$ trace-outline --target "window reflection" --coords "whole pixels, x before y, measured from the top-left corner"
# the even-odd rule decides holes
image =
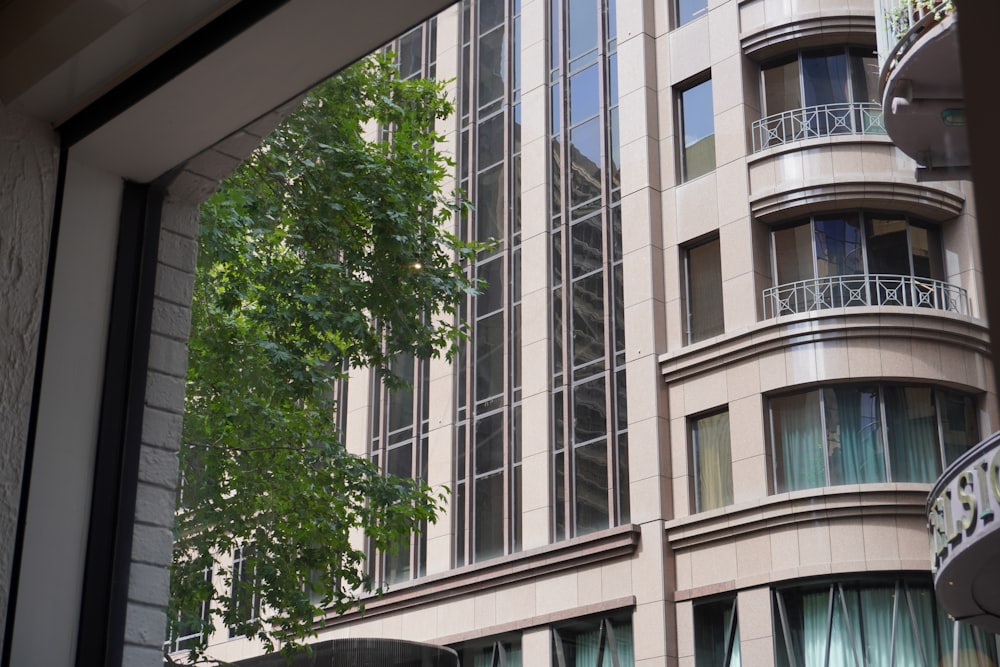
[[[709,79],[681,91],[679,97],[679,114],[681,121],[682,146],[681,157],[681,181],[687,181],[715,170],[715,153],[714,120],[711,79]]]

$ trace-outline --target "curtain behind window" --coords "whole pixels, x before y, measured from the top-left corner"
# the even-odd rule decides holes
[[[900,387],[886,386],[885,391],[885,404],[892,475],[892,481],[933,483],[941,472],[940,456],[937,441],[937,428],[933,393],[929,387]]]
[[[776,624],[779,630],[776,658],[779,666],[789,666],[789,652],[794,665],[801,667],[997,667],[997,637],[964,624],[956,623],[935,603],[931,586],[898,579],[880,582],[860,583],[835,583],[819,588],[794,588],[776,592]],[[788,625],[789,636],[780,629]]]
[[[820,417],[819,391],[809,392],[776,398],[771,401],[779,469],[776,482],[778,492],[818,487],[826,485],[824,442]]]
[[[871,483],[885,481],[885,468],[877,387],[863,387],[846,386],[823,390],[830,455],[830,481],[831,485],[846,484]]]
[[[703,511],[732,504],[733,498],[732,459],[731,454],[729,413],[727,411],[698,419],[694,426],[694,436],[696,468],[695,472],[697,489],[696,502],[696,511]]]

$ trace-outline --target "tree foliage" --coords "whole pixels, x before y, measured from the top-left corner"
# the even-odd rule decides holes
[[[293,650],[312,633],[316,597],[332,613],[346,612],[372,584],[365,576],[364,555],[351,540],[361,528],[377,549],[389,549],[425,521],[435,519],[442,496],[421,482],[384,475],[370,461],[348,454],[333,429],[333,382],[347,367],[370,366],[390,383],[389,363],[396,355],[432,356],[451,351],[461,334],[454,317],[460,297],[473,288],[459,266],[475,250],[442,230],[453,214],[440,185],[451,164],[439,151],[433,122],[453,112],[440,84],[424,80],[402,82],[389,60],[372,57],[319,86],[202,208],[181,462],[183,498],[177,520],[171,579],[170,630],[174,636],[209,630],[212,622],[261,641],[266,650]],[[236,583],[238,604],[229,596],[234,578],[228,555],[245,544],[246,570],[254,575]],[[196,619],[199,602],[211,595],[211,619],[201,627]],[[260,615],[247,621],[245,610],[255,597],[260,600]],[[365,140],[375,125],[387,129],[381,141]],[[207,567],[225,584],[214,586],[204,578]],[[201,645],[191,657],[203,657]]]

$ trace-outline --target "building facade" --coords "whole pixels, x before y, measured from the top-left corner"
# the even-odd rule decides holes
[[[917,182],[913,163],[886,136],[881,112],[874,0],[467,0],[403,36],[396,45],[405,69],[452,81],[459,113],[440,127],[458,159],[454,184],[468,194],[476,208],[454,224],[461,237],[491,242],[467,269],[489,285],[463,305],[471,333],[454,362],[399,360],[399,373],[413,377],[413,390],[388,392],[363,371],[352,372],[343,413],[346,443],[353,452],[452,491],[441,519],[392,554],[371,554],[371,571],[390,591],[366,602],[365,612],[325,618],[317,638],[384,637],[446,644],[458,650],[464,665],[577,665],[997,665],[996,638],[951,621],[934,602],[925,500],[940,472],[1000,424],[989,349],[975,211],[968,181]],[[212,655],[230,661],[252,656],[257,649],[223,630],[210,640]]]

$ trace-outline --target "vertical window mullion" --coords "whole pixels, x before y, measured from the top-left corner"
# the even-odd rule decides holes
[[[778,493],[778,485],[779,481],[778,468],[778,457],[776,451],[777,438],[775,433],[774,422],[774,409],[772,401],[768,401],[768,411],[770,443],[769,442],[768,451],[771,459],[772,479],[772,485],[773,493]]]
[[[819,260],[818,255],[817,230],[814,216],[810,216],[809,220],[810,230],[811,253],[812,273],[812,277],[815,282],[819,277]]]
[[[801,108],[804,109],[808,107],[805,86],[805,70],[803,64],[803,54],[801,50],[796,54],[797,70],[797,80],[799,87],[799,97]],[[803,112],[802,117],[804,122],[805,115]],[[808,138],[808,135],[807,135],[801,138]]]
[[[825,485],[829,487],[831,483],[830,472],[830,459],[828,431],[826,420],[827,413],[826,406],[826,391],[824,387],[818,388],[819,400],[819,408],[820,432],[823,439],[823,454],[824,458],[823,462]]]
[[[503,217],[501,231],[502,274],[505,278],[501,295],[502,309],[501,361],[502,371],[501,389],[504,395],[501,400],[504,412],[501,425],[502,430],[501,439],[503,472],[502,497],[502,539],[504,553],[511,553],[513,545],[513,482],[511,442],[512,399],[511,368],[512,329],[513,311],[511,287],[512,269],[511,245],[512,227],[511,205],[512,201],[512,140],[510,124],[514,56],[513,51],[514,43],[509,1],[504,0],[502,27],[507,56],[504,66],[505,84],[502,96],[501,108],[503,135],[502,189],[503,193],[501,209]]]
[[[410,475],[412,479],[420,479],[421,467],[421,460],[420,456],[423,437],[423,413],[422,406],[426,398],[423,391],[423,363],[415,358],[411,362],[414,367],[412,373],[413,378],[411,416],[411,448]],[[419,537],[417,533],[411,531],[409,539],[409,557],[411,578],[415,578],[419,571]],[[427,40],[427,30],[422,37]]]
[[[934,402],[936,430],[938,441],[938,450],[940,463],[941,465],[940,470],[945,470],[948,466],[947,459],[945,453],[944,422],[943,416],[944,414],[941,392],[937,387],[932,387],[932,394]]]
[[[790,667],[799,667],[792,644],[792,639],[784,601],[780,591],[775,591],[780,620],[781,627],[784,640],[786,654]]]
[[[562,330],[563,382],[565,389],[562,393],[564,449],[563,469],[565,537],[573,537],[576,522],[574,496],[575,448],[571,428],[574,420],[573,399],[573,350],[575,343],[572,336],[572,288],[571,233],[570,188],[571,170],[569,140],[570,136],[568,55],[569,23],[567,0],[552,0],[559,8],[559,51],[560,61],[558,65],[560,92],[560,173],[561,223],[562,233],[560,237],[561,249]]]
[[[879,400],[879,408],[882,427],[882,435],[883,453],[886,469],[886,479],[889,483],[893,481],[892,476],[893,463],[890,459],[889,435],[889,424],[887,418],[885,394],[885,386],[880,384],[877,389]]]
[[[598,19],[598,49],[597,56],[598,78],[598,117],[602,130],[599,135],[599,154],[602,186],[600,195],[601,207],[600,215],[602,228],[602,264],[604,293],[603,306],[603,338],[605,362],[605,430],[607,501],[609,526],[615,525],[616,509],[617,472],[615,450],[617,427],[615,379],[616,359],[615,348],[612,332],[614,324],[615,286],[613,281],[610,214],[611,170],[607,167],[610,156],[609,136],[606,130],[609,126],[608,111],[608,18],[604,0],[594,0]]]
[[[830,667],[830,660],[832,632],[835,590],[838,584],[831,584],[829,588],[827,611],[827,616],[826,635],[823,667]]]

